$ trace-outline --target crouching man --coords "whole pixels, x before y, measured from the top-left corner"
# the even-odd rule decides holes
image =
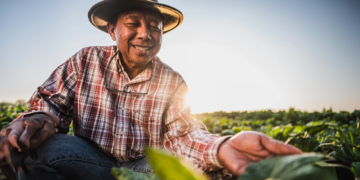
[[[107,33],[116,42],[116,46],[98,47],[89,47],[82,49],[57,68],[50,76],[36,91],[28,102],[28,111],[22,114],[1,132],[0,158],[2,170],[11,178],[15,178],[14,171],[19,179],[87,179],[116,179],[109,173],[112,167],[125,167],[137,172],[148,173],[152,172],[146,161],[144,151],[144,147],[166,148],[175,155],[189,162],[197,171],[204,172],[212,179],[226,178],[229,174],[224,172],[228,171],[236,175],[242,174],[249,163],[258,161],[273,155],[287,155],[300,153],[299,149],[255,132],[245,132],[232,136],[222,137],[209,133],[204,125],[190,115],[190,108],[186,106],[184,97],[187,92],[187,86],[181,75],[162,62],[156,55],[161,48],[162,36],[180,25],[183,19],[182,13],[173,7],[159,3],[155,0],[105,0],[93,5],[88,14],[90,22],[97,28]],[[67,135],[71,121],[73,124],[74,136]]]

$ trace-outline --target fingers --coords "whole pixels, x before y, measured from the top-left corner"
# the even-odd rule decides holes
[[[17,121],[12,124],[8,131],[5,132],[8,136],[9,141],[12,147],[17,148],[20,152],[24,152],[28,151],[32,145],[34,149],[36,147],[53,134],[55,133],[55,127],[54,123],[51,122],[53,121],[47,121],[43,119],[49,118],[45,115],[38,115],[35,117],[29,117],[17,120]]]
[[[16,180],[16,176],[14,171],[13,170],[12,166],[8,165],[3,165],[2,167],[1,165],[1,170],[4,175],[10,180]]]
[[[262,135],[260,141],[263,147],[271,153],[275,155],[288,155],[297,154],[301,154],[301,151],[297,148],[293,146],[271,138],[265,135]]]
[[[6,136],[2,136],[0,142],[0,166],[1,170],[6,177],[11,180],[15,180],[15,176],[13,168],[12,163],[10,156],[10,150],[11,146],[7,137]]]
[[[54,134],[56,133],[55,127],[53,123],[45,122],[44,126],[33,135],[31,140],[30,141],[30,148],[29,150],[35,149],[36,148],[46,140]]]
[[[274,155],[269,152],[270,151],[264,150],[259,151],[261,152],[247,152],[243,151],[242,154],[243,154],[247,157],[249,161],[253,162],[257,162],[264,159]]]
[[[34,118],[35,119],[28,119],[24,120],[25,128],[23,132],[19,138],[19,140],[22,153],[23,152],[27,151],[30,147],[30,141],[37,130],[41,129],[44,126],[45,122],[46,121],[42,120]]]
[[[0,145],[0,164],[1,168],[5,163],[5,165],[7,164],[11,166],[12,164],[10,156],[10,147],[11,147],[9,142],[7,138],[5,137],[4,136],[1,140]]]
[[[3,159],[4,157],[7,164],[8,165],[11,167],[12,167],[12,162],[10,156],[10,148],[11,148],[9,143],[6,143],[2,148],[3,152],[2,150],[3,154]]]
[[[18,139],[21,135],[25,128],[25,125],[21,122],[14,122],[12,125],[10,131],[9,129],[8,139],[12,147],[18,148],[19,150],[21,149],[19,143],[18,144]]]

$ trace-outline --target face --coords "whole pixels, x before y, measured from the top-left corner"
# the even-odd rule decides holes
[[[118,17],[116,26],[109,23],[108,26],[108,31],[112,39],[116,42],[118,49],[121,53],[124,61],[127,65],[134,66],[143,66],[148,64],[156,55],[159,51],[161,46],[162,40],[163,27],[162,20],[161,16],[157,13],[152,11],[144,10],[133,10],[129,11],[125,11]]]

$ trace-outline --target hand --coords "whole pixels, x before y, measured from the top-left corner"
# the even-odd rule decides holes
[[[55,132],[55,124],[59,123],[59,119],[53,115],[39,114],[33,114],[33,115],[19,119],[15,121],[10,125],[3,130],[0,135],[0,166],[5,176],[6,176],[10,179],[15,179],[15,176],[10,157],[10,148],[16,148],[20,152],[26,152],[30,150],[34,149],[47,139],[52,136]]]
[[[271,138],[264,134],[258,132],[250,131],[245,131],[237,134],[223,143],[220,147],[218,153],[218,157],[219,161],[224,167],[237,176],[244,172],[245,172],[246,168],[250,163],[259,161],[275,155],[284,155],[301,154],[301,151],[292,145],[288,145],[280,141]]]

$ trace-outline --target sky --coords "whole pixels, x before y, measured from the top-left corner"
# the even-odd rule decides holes
[[[162,48],[158,55],[160,59],[182,75],[189,87],[188,102],[192,107],[192,113],[219,111],[247,111],[268,109],[277,110],[293,108],[305,111],[320,111],[324,108],[331,108],[335,111],[360,109],[360,0],[339,1],[331,0],[272,0],[224,0],[220,1],[210,0],[159,0],[160,2],[178,8],[184,15],[184,21],[179,27],[163,36]],[[88,11],[99,0],[63,0],[59,1],[27,0],[1,0],[0,5],[1,26],[0,31],[0,101],[14,102],[19,99],[27,100],[49,76],[53,70],[82,48],[90,46],[104,46],[115,45],[109,35],[93,27],[89,22],[87,15]]]

